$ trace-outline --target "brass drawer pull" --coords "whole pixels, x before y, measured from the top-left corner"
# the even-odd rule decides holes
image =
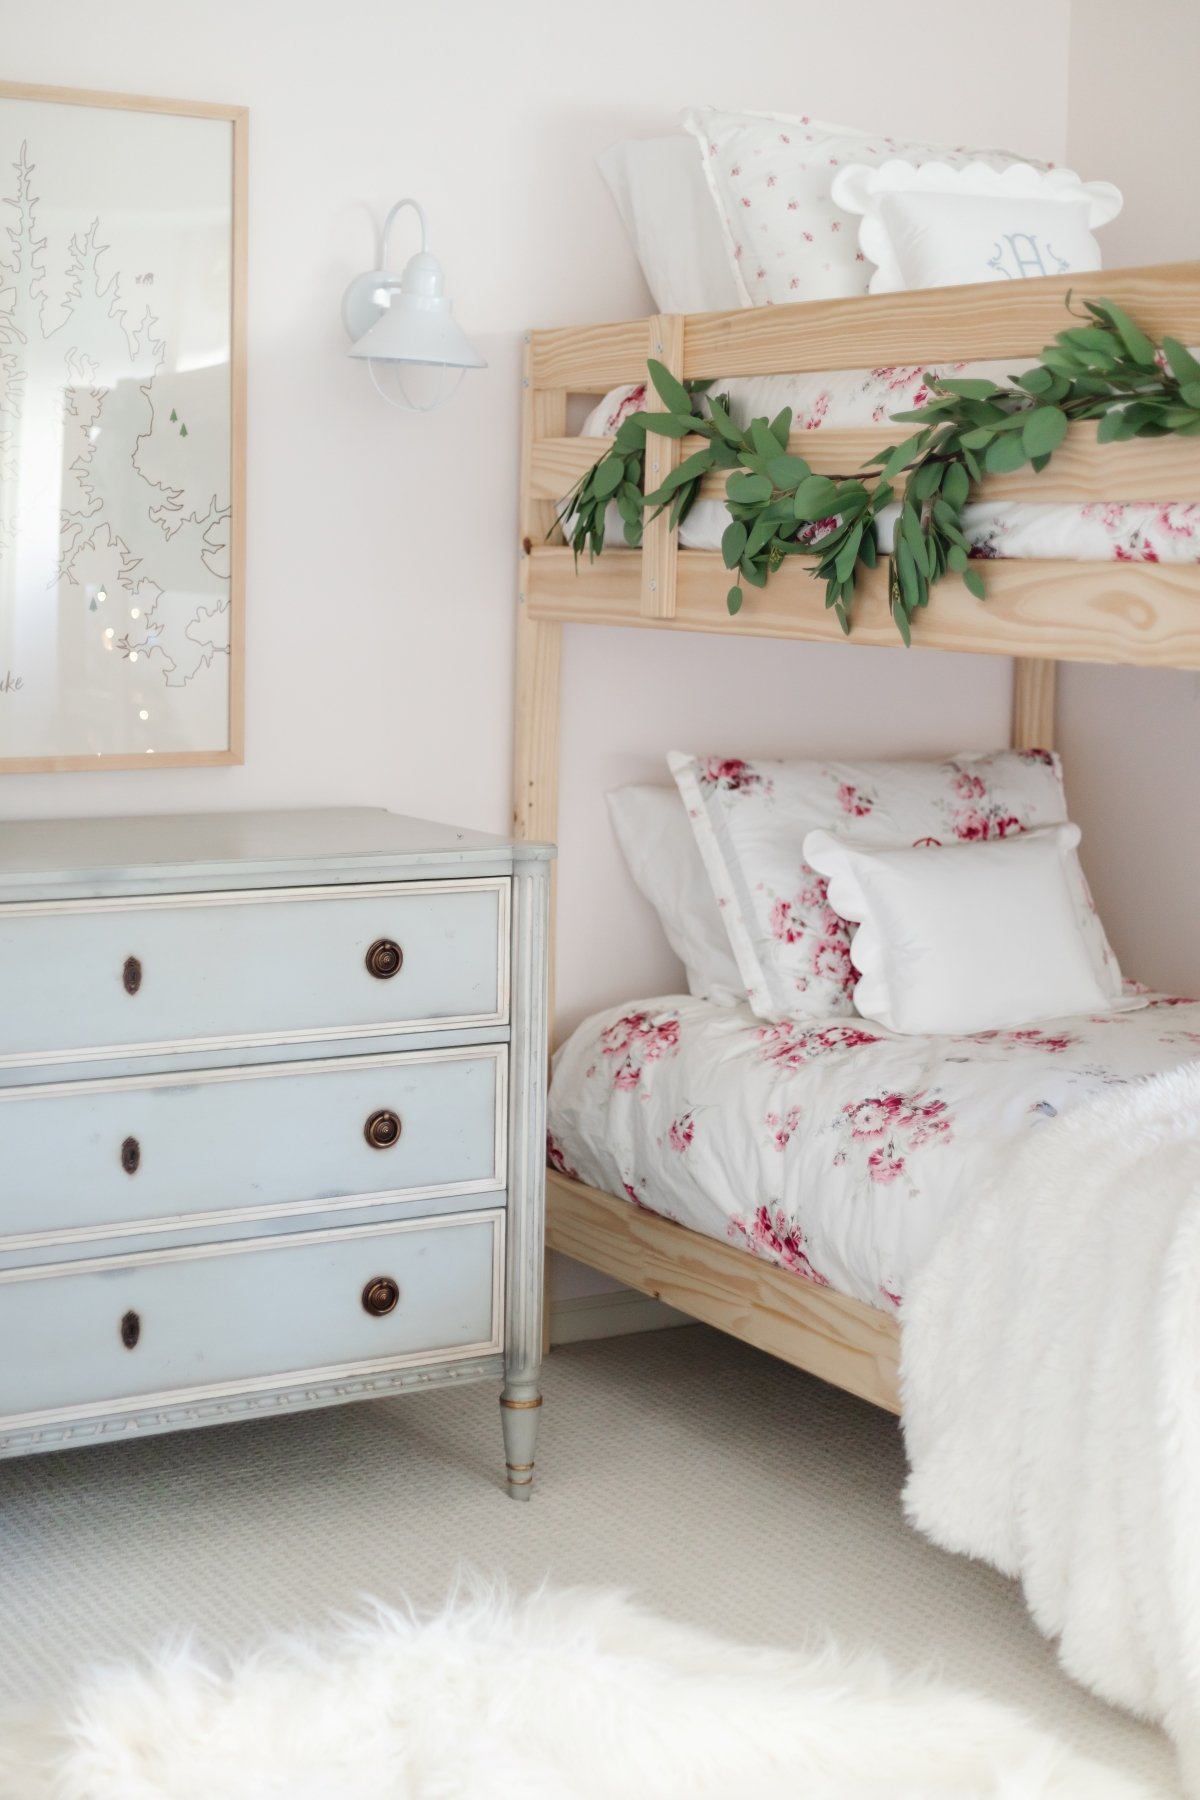
[[[402,948],[392,939],[382,938],[373,942],[366,954],[365,960],[367,969],[372,976],[379,979],[390,979],[400,971],[404,960]]]
[[[381,1317],[391,1313],[397,1306],[400,1296],[399,1284],[391,1277],[377,1277],[371,1279],[365,1286],[362,1293],[362,1304],[365,1311],[372,1316]]]
[[[137,994],[141,986],[143,973],[140,961],[137,957],[131,955],[126,960],[123,967],[122,978],[124,989],[131,996]]]
[[[140,1338],[141,1324],[140,1317],[136,1311],[128,1310],[120,1322],[120,1334],[123,1345],[126,1349],[131,1350],[137,1346]]]
[[[371,1114],[366,1121],[364,1127],[364,1138],[373,1148],[382,1149],[391,1147],[399,1141],[402,1129],[400,1118],[392,1110],[382,1109]]]
[[[126,1173],[132,1175],[137,1172],[140,1165],[141,1156],[140,1145],[136,1137],[132,1136],[127,1136],[121,1145],[120,1154],[121,1165]]]

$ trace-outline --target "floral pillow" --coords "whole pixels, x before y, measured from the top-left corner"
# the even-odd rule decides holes
[[[867,293],[871,268],[858,244],[858,218],[833,202],[830,187],[840,168],[851,163],[875,166],[900,158],[917,165],[933,159],[956,168],[971,161],[1002,169],[1023,159],[1004,151],[946,148],[896,140],[808,117],[727,113],[701,107],[684,113],[683,124],[698,141],[710,191],[725,232],[727,248],[742,304],[756,306]]]
[[[858,976],[850,961],[851,927],[828,904],[826,881],[804,860],[802,845],[809,831],[824,828],[865,846],[887,847],[996,839],[1068,821],[1059,758],[1048,751],[1028,750],[964,756],[937,762],[753,762],[672,752],[667,760],[680,790],[755,1014],[763,1018],[821,1018],[854,1014],[853,991]],[[1075,880],[1077,913],[1102,990],[1114,1000],[1123,992],[1120,971],[1080,872]]]

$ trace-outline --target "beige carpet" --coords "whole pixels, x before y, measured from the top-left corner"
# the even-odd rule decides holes
[[[503,1496],[497,1400],[490,1388],[449,1391],[0,1464],[0,1699],[53,1697],[78,1661],[126,1654],[174,1629],[192,1627],[208,1642],[238,1647],[266,1627],[308,1622],[363,1595],[436,1601],[460,1557],[523,1588],[539,1580],[627,1587],[660,1612],[749,1641],[796,1646],[828,1630],[847,1648],[873,1644],[901,1667],[932,1665],[953,1680],[1023,1708],[1082,1749],[1145,1782],[1147,1794],[1174,1794],[1171,1756],[1161,1736],[1092,1700],[1057,1673],[1051,1651],[1027,1621],[1017,1592],[996,1574],[930,1548],[903,1525],[896,1502],[903,1466],[897,1425],[880,1413],[715,1334],[693,1327],[561,1349],[550,1359],[535,1498],[523,1508]]]

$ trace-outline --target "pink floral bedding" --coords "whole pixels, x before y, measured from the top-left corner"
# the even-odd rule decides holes
[[[975,557],[1183,563],[1200,561],[1200,505],[1183,503],[1124,503],[1117,499],[1085,505],[1042,505],[1015,501],[968,505],[963,525]],[[796,432],[885,424],[892,413],[919,408],[929,396],[924,367],[906,366],[836,373],[740,378],[717,382],[718,390],[729,393],[732,416],[743,426],[754,416],[773,416],[785,406],[792,406]],[[729,518],[722,500],[698,500],[681,527],[680,541],[686,548],[717,549]],[[583,436],[614,433],[623,418],[643,406],[645,385],[616,387],[596,406],[584,425]],[[947,364],[939,371],[945,375],[969,373],[1002,380],[1030,365],[1017,360],[1010,363]],[[882,550],[890,550],[896,507],[882,513],[878,533]],[[608,535],[615,545],[621,542],[621,522],[614,507]],[[913,427],[896,426],[896,442]]]
[[[1200,1058],[1200,1003],[1152,996],[1144,1009],[957,1038],[899,1037],[864,1020],[762,1023],[746,1007],[720,1008],[691,997],[672,997],[619,1006],[585,1021],[555,1056],[549,1108],[549,1155],[552,1166],[579,1180],[792,1270],[798,1276],[883,1308],[898,1307],[910,1277],[930,1253],[958,1202],[1032,1129],[1104,1089]]]

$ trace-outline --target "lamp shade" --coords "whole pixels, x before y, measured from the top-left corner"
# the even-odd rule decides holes
[[[436,365],[461,369],[486,367],[486,360],[471,343],[453,317],[451,304],[444,292],[444,278],[439,261],[424,248],[410,259],[400,278],[380,272],[374,277],[359,280],[375,280],[371,298],[381,310],[374,323],[357,338],[348,353],[352,357],[372,361]]]

